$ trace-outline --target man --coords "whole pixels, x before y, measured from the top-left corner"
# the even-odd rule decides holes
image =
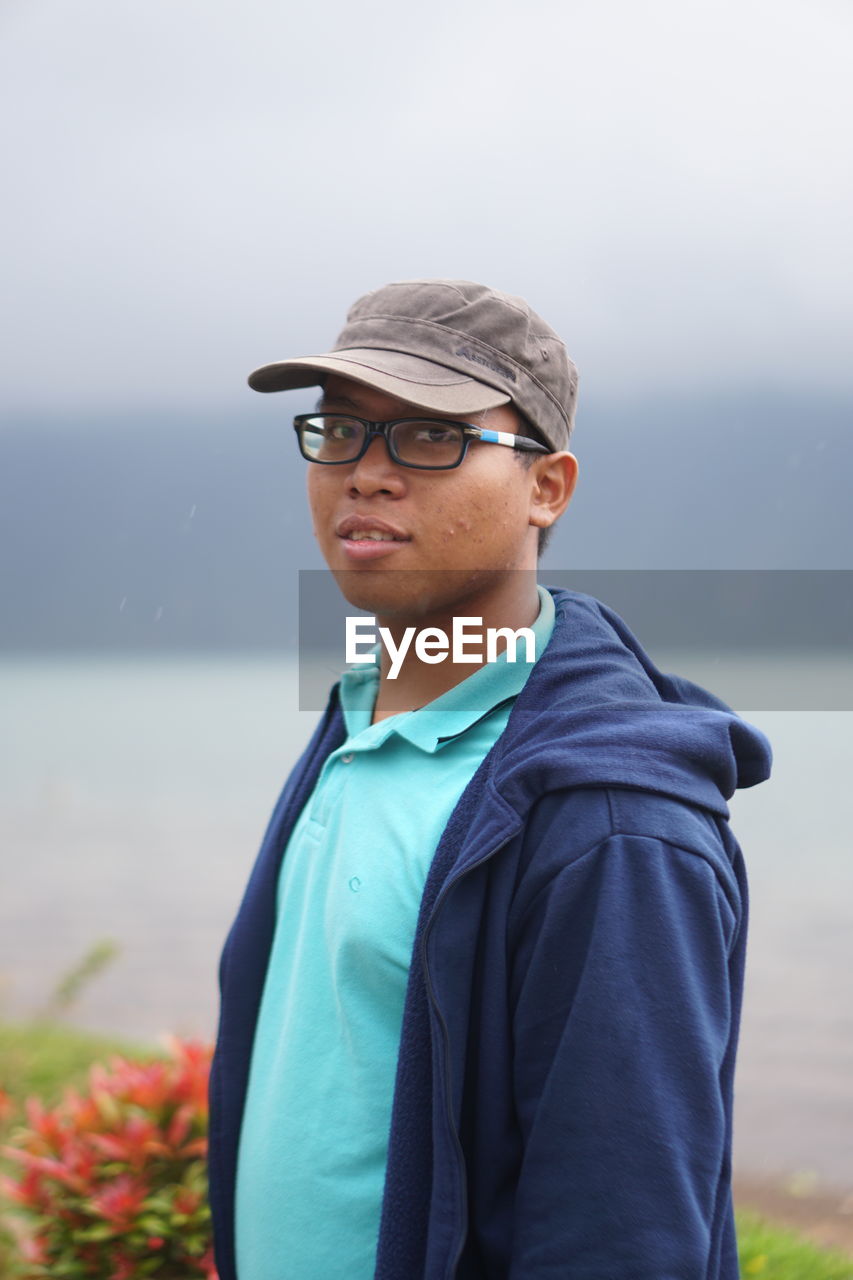
[[[463,280],[391,284],[357,301],[331,353],[264,366],[249,377],[257,391],[321,386],[319,409],[296,418],[316,538],[346,598],[385,628],[378,661],[346,672],[280,798],[223,956],[221,1023],[211,1082],[211,1199],[221,1280],[501,1277],[589,1280],[733,1280],[738,1275],[730,1193],[732,1085],[744,966],[747,893],[741,854],[726,821],[729,795],[768,776],[770,752],[763,737],[696,685],[660,674],[619,618],[590,597],[536,586],[538,541],[568,506],[578,470],[568,446],[578,381],[560,338],[521,300]],[[461,618],[512,631],[489,661],[437,660],[436,644]],[[524,628],[535,638],[535,661],[526,661]],[[405,661],[391,672],[409,634]]]

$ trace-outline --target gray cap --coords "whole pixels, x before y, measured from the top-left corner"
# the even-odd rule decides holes
[[[360,298],[348,312],[346,325],[329,353],[279,361],[259,367],[249,377],[249,386],[258,391],[269,392],[320,385],[331,372],[386,392],[419,408],[453,414],[472,414],[510,402],[541,434],[554,450],[566,449],[574,420],[578,375],[561,339],[522,299],[466,280],[424,280],[392,283]]]

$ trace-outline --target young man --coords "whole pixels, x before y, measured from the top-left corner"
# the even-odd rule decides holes
[[[320,385],[320,407],[296,420],[316,538],[347,600],[373,614],[389,640],[376,663],[347,671],[279,800],[221,962],[222,1012],[211,1084],[210,1180],[220,1280],[438,1280],[446,1277],[601,1280],[735,1280],[738,1274],[730,1192],[732,1085],[744,967],[746,892],[742,855],[728,827],[726,799],[769,774],[769,750],[763,737],[702,689],[659,672],[619,618],[590,597],[535,585],[538,539],[567,508],[577,473],[567,446],[575,409],[576,373],[558,336],[521,300],[463,280],[389,285],[357,301],[331,353],[264,366],[249,378],[257,391]],[[435,647],[410,645],[395,676],[391,659],[409,635],[448,636],[462,617],[488,628],[530,629],[536,662],[524,662],[523,637],[506,636],[490,662],[435,661]]]

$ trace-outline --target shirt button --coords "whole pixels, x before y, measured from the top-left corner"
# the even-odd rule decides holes
[[[354,758],[354,753],[346,753],[341,756],[341,760],[343,764],[348,764],[352,762]]]

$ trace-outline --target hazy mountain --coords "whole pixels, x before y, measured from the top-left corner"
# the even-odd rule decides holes
[[[276,648],[297,642],[297,570],[323,566],[312,540],[304,492],[304,468],[287,423],[273,427],[269,415],[205,422],[182,416],[143,419],[117,413],[84,421],[8,421],[0,431],[0,583],[2,590],[1,647],[7,650],[92,649]],[[654,576],[637,570],[832,570],[851,568],[852,404],[750,392],[723,398],[645,403],[639,387],[635,404],[584,404],[573,445],[582,465],[578,492],[544,560],[541,578],[556,580],[559,570],[631,570],[625,577],[569,578],[622,608],[634,626],[690,638],[721,627],[734,598],[755,642],[771,633],[795,643],[816,635],[838,644],[851,637],[849,575],[750,575],[724,579],[695,572]]]

